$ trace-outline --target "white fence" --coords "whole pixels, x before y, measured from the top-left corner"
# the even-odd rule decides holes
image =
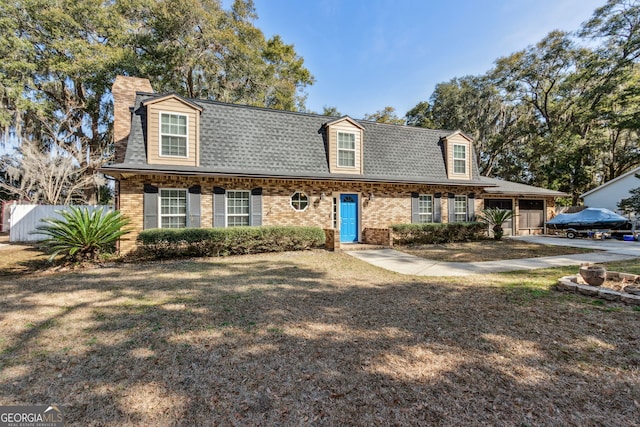
[[[38,233],[34,234],[36,227],[46,224],[40,221],[46,218],[61,218],[60,214],[55,211],[68,211],[70,207],[66,205],[34,205],[16,204],[11,206],[9,214],[10,238],[10,242],[17,242],[38,241],[46,239],[48,236]],[[111,208],[107,206],[76,206],[82,208],[88,208],[90,212],[97,209],[101,209],[110,210]]]

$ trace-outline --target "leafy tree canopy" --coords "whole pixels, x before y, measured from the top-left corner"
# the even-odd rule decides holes
[[[338,111],[337,107],[331,106],[324,106],[323,109],[322,115],[328,116],[339,117],[343,115]]]
[[[388,106],[383,109],[371,114],[365,114],[364,120],[374,121],[379,123],[400,124],[405,124],[404,119],[400,118],[397,116],[395,108]]]
[[[595,10],[592,16],[575,34],[553,31],[536,44],[496,61],[494,68],[482,75],[457,78],[437,85],[428,103],[422,101],[407,114],[407,124],[417,126],[432,125],[437,128],[464,131],[475,138],[477,160],[482,174],[563,191],[571,194],[575,205],[580,194],[626,172],[640,163],[640,63],[640,3],[636,0],[608,0],[605,5]]]
[[[277,35],[269,39],[254,25],[256,14],[252,0],[235,0],[227,11],[215,0],[131,0],[112,2],[98,2],[94,0],[18,0],[0,2],[0,112],[0,144],[20,146],[24,141],[31,141],[45,154],[58,155],[60,147],[71,146],[80,153],[72,162],[78,179],[84,179],[110,159],[112,110],[110,88],[117,74],[148,77],[157,91],[176,92],[185,96],[289,110],[304,110],[305,88],[315,81],[292,45],[286,43]],[[100,191],[96,184],[87,179],[81,202],[95,202]],[[6,177],[6,169],[1,169],[0,180],[6,184],[23,185]]]

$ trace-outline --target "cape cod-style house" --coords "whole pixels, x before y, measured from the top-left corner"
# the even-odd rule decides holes
[[[483,207],[498,207],[515,210],[518,216],[506,226],[506,234],[534,234],[543,232],[544,223],[554,209],[554,199],[565,193],[480,176],[475,159],[473,140],[460,131],[436,130],[358,120],[345,115],[340,118],[183,98],[176,94],[155,94],[147,79],[118,76],[113,84],[115,161],[101,170],[116,179],[116,207],[131,219],[134,233],[121,243],[121,251],[134,248],[136,235],[143,229],[162,227],[225,227],[255,225],[303,225],[323,227],[334,244],[359,242],[383,244],[388,241],[388,226],[400,223],[471,221]]]

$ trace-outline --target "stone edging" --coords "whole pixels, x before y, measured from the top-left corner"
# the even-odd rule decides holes
[[[633,305],[640,305],[640,295],[635,295],[624,292],[615,291],[607,288],[592,286],[578,283],[578,275],[573,275],[571,276],[566,276],[559,279],[556,288],[561,291],[567,291],[603,299],[609,301],[618,301]],[[607,278],[635,278],[639,276],[622,273],[607,271]]]

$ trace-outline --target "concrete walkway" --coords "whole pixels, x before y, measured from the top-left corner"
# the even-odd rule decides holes
[[[376,266],[403,274],[423,276],[462,276],[478,274],[525,270],[576,265],[587,262],[600,263],[631,259],[640,257],[640,242],[626,242],[606,240],[571,239],[555,237],[539,236],[522,236],[513,238],[535,243],[588,248],[604,251],[590,253],[558,256],[468,263],[456,262],[445,262],[425,259],[390,249],[385,249],[354,251],[344,251],[349,255]]]

